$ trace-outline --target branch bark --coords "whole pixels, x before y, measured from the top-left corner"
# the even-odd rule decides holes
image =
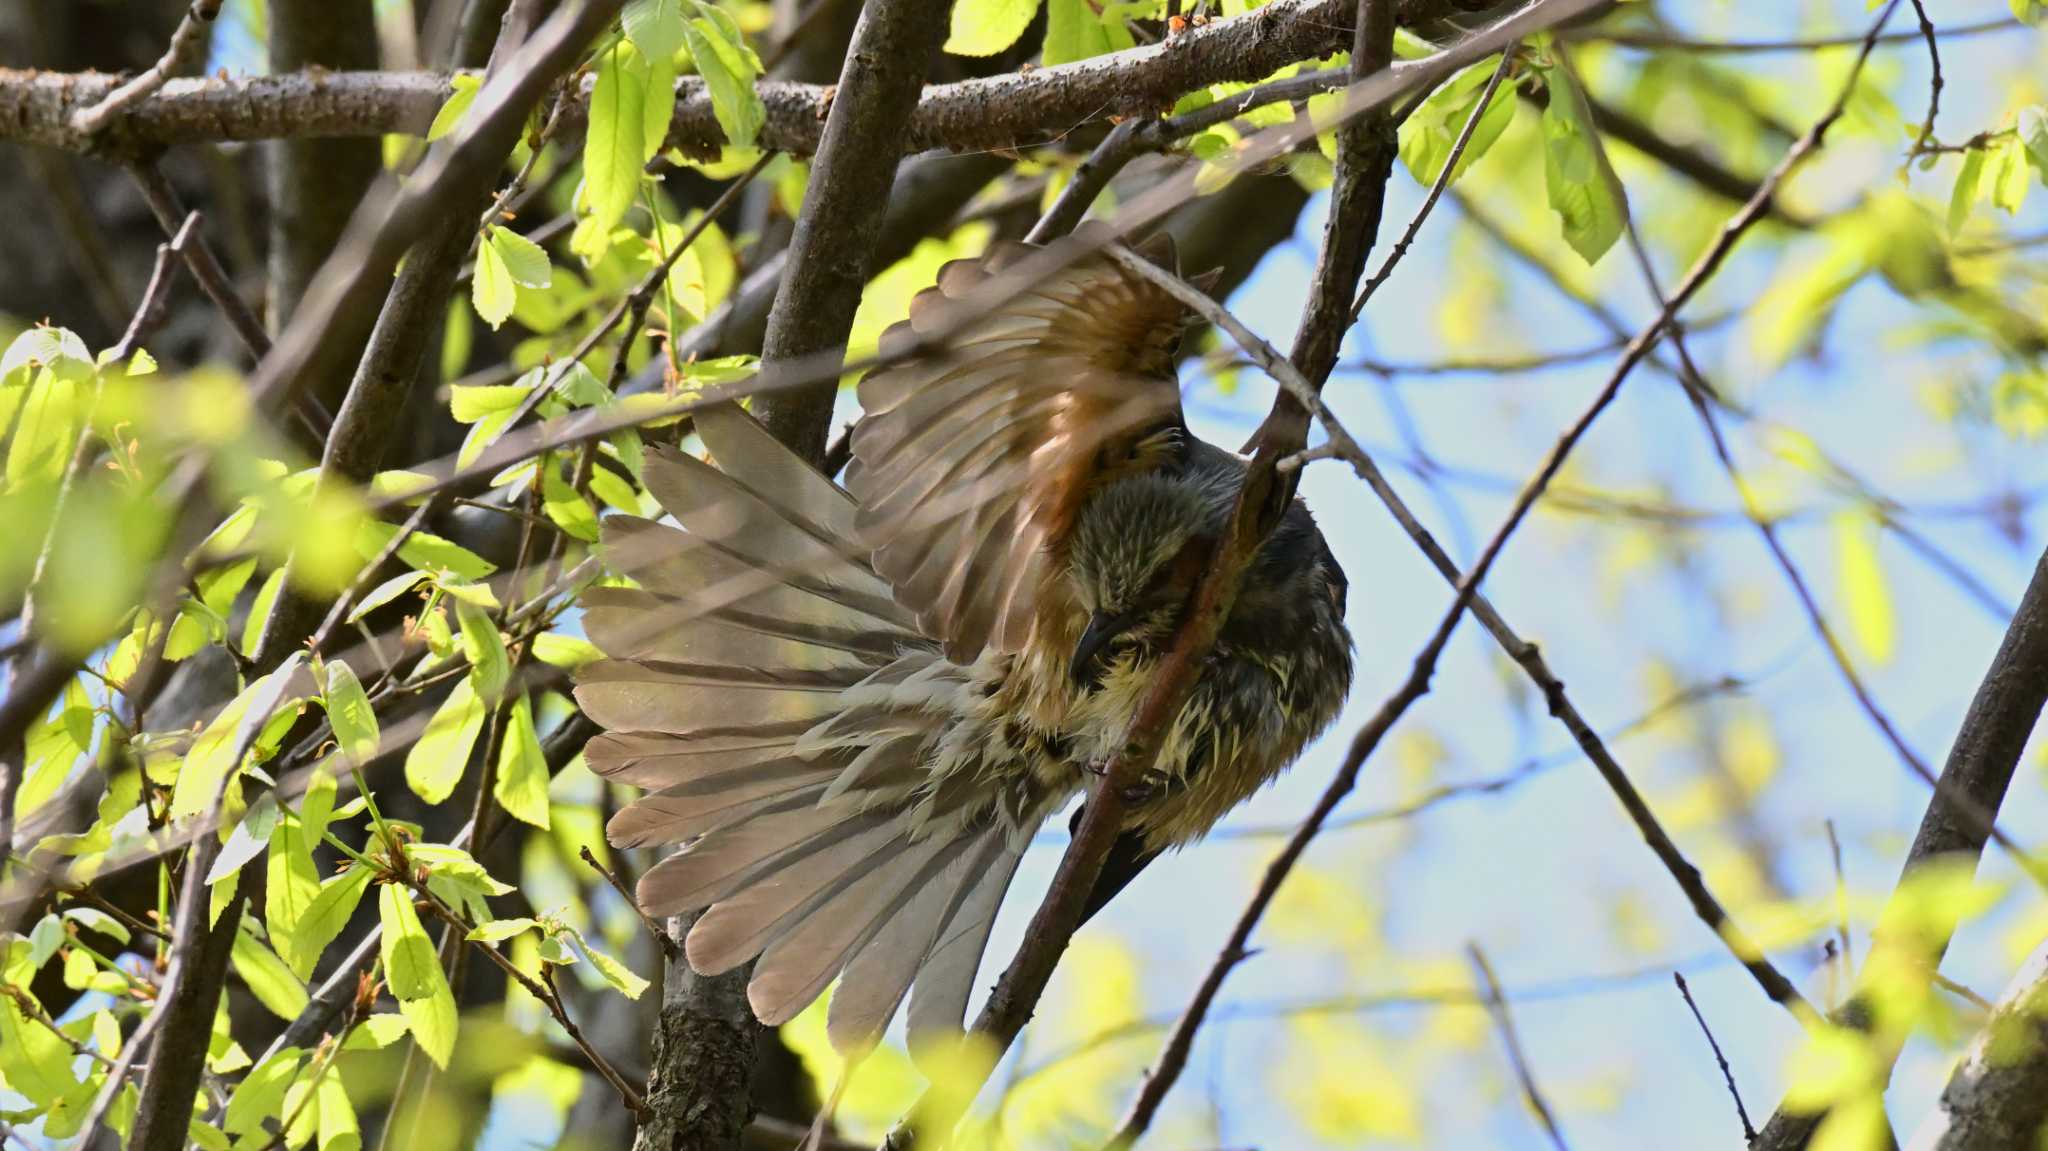
[[[1167,41],[1059,66],[933,86],[923,92],[901,145],[904,150],[1013,148],[1046,141],[1113,114],[1156,114],[1188,91],[1225,81],[1254,82],[1289,64],[1349,48],[1353,5],[1347,0],[1278,0],[1253,12],[1193,28]],[[311,73],[172,81],[94,136],[81,135],[71,124],[72,113],[97,101],[116,85],[112,77],[0,69],[0,138],[76,151],[127,150],[192,142],[422,132],[448,93],[447,77],[437,73]],[[819,150],[828,124],[830,107],[849,93],[818,85],[765,80],[756,86],[768,111],[758,142],[765,149],[806,155]],[[711,150],[723,143],[704,82],[688,77],[680,82],[669,142],[688,150]],[[1402,0],[1394,5],[1397,22],[1411,26],[1473,7],[1459,0]]]
[[[1936,1108],[1916,1131],[1906,1151],[1995,1151],[2034,1148],[2048,1120],[2048,946],[2036,951],[2010,982],[1995,1011],[1949,1079]]]
[[[887,0],[866,7],[857,23],[834,96],[763,343],[763,372],[772,375],[778,364],[842,349],[870,272],[890,190],[930,60],[939,47],[947,21],[947,0]],[[759,400],[754,410],[770,433],[815,465],[823,464],[837,382],[830,380]]]

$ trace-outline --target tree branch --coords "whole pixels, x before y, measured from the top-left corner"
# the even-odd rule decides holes
[[[1977,1151],[1994,1148],[2023,1148],[2035,1146],[2048,1119],[2048,998],[2048,946],[2036,951],[2009,983],[1996,1008],[1952,1074],[1933,1113],[1919,1126],[1910,1144],[1914,1151]]]
[[[763,341],[763,372],[770,380],[784,363],[843,349],[869,273],[890,190],[929,63],[944,35],[948,6],[945,0],[879,0],[862,11],[837,84]],[[753,409],[768,431],[814,465],[822,464],[838,382],[827,380],[763,399]]]
[[[1253,12],[1190,29],[1168,41],[1058,66],[932,86],[923,92],[902,143],[905,150],[1013,148],[1044,142],[1104,116],[1156,114],[1186,92],[1219,82],[1257,82],[1285,65],[1348,49],[1353,20],[1351,0],[1277,0]],[[171,82],[93,139],[81,135],[70,124],[71,113],[103,96],[114,84],[106,76],[0,69],[0,138],[78,151],[214,141],[423,132],[449,91],[446,76],[436,73],[306,73]],[[756,86],[768,113],[757,142],[765,149],[808,155],[819,149],[831,105],[846,94],[825,86],[765,80]],[[669,142],[687,150],[712,150],[723,142],[704,82],[694,77],[681,80]],[[1459,0],[1399,0],[1394,15],[1406,26],[1469,8]],[[588,98],[588,83],[578,91],[577,104]]]

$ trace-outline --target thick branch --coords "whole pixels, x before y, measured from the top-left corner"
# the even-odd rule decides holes
[[[1345,50],[1350,44],[1353,19],[1350,0],[1278,0],[1249,14],[1191,29],[1167,41],[1059,66],[933,86],[923,92],[904,141],[905,150],[1000,148],[1039,143],[1111,114],[1158,113],[1186,92],[1224,81],[1255,82],[1288,64]],[[0,138],[79,151],[210,141],[422,132],[448,93],[446,76],[435,73],[294,73],[275,76],[173,81],[108,125],[95,141],[72,128],[71,113],[100,99],[117,84],[113,76],[0,69]],[[762,148],[808,155],[820,146],[831,105],[848,94],[817,85],[767,81],[757,85],[768,112],[759,140]],[[722,141],[705,84],[695,77],[680,81],[670,141],[687,149],[711,149]],[[1404,0],[1395,6],[1398,21],[1411,25],[1471,6],[1455,0]]]
[[[2048,1120],[2048,998],[2048,947],[2038,950],[2012,979],[1998,1006],[1950,1078],[1936,1109],[1916,1132],[1909,1146],[1915,1151],[1981,1151],[1988,1148],[2032,1148]]]
[[[763,343],[764,369],[771,377],[779,364],[834,352],[844,346],[871,267],[891,188],[929,62],[938,49],[946,23],[947,0],[880,0],[866,7],[857,24],[836,89]],[[771,433],[815,465],[823,462],[837,382],[829,380],[759,401],[754,410]]]

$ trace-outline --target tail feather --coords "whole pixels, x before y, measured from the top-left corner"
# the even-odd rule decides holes
[[[840,807],[821,807],[799,799],[771,806],[765,813],[707,834],[650,869],[641,878],[636,892],[645,912],[664,917],[704,908],[844,840],[867,833],[877,847],[895,832],[886,813],[851,813]]]
[[[786,1022],[817,998],[859,947],[871,939],[966,846],[960,840],[934,836],[907,844],[849,884],[773,940],[761,954],[748,989],[749,1000],[759,1020],[774,1027]]]
[[[649,490],[691,534],[775,572],[797,586],[819,590],[842,602],[863,604],[881,615],[892,602],[890,586],[862,561],[853,559],[850,542],[823,540],[808,527],[782,515],[773,506],[702,461],[686,455],[662,450],[650,453],[644,474]]]
[[[997,913],[1021,857],[1021,845],[1005,843],[992,864],[979,876],[952,911],[913,982],[907,1023],[915,1054],[928,1036],[959,1034],[964,1024],[965,1012]]]
[[[614,659],[848,673],[845,683],[850,686],[872,672],[873,654],[858,647],[859,637],[849,636],[846,643],[833,643],[829,634],[816,627],[805,628],[803,639],[789,634],[797,629],[777,626],[773,617],[761,617],[768,626],[757,626],[754,620],[729,614],[685,614],[666,600],[626,589],[592,588],[587,591],[582,613],[586,636]]]
[[[868,881],[904,854],[907,846],[901,829],[891,822],[845,839],[776,871],[773,882],[752,884],[716,902],[693,926],[686,941],[686,956],[694,969],[707,974],[720,974],[760,954],[777,936],[815,918],[843,891]]]
[[[609,842],[622,847],[680,843],[752,815],[774,802],[801,792],[812,801],[819,800],[841,770],[834,763],[816,764],[795,758],[664,789],[640,797],[612,817],[606,828]]]
[[[896,1012],[935,945],[947,920],[952,917],[983,871],[1002,850],[1002,836],[994,830],[984,832],[915,895],[849,962],[828,1009],[828,1037],[839,1051],[859,1050],[873,1045]]]
[[[855,631],[873,631],[896,635],[914,635],[912,616],[896,604],[879,605],[865,599],[851,603],[827,589],[804,587],[785,582],[783,576],[739,558],[675,528],[638,517],[615,515],[604,520],[602,546],[606,561],[618,572],[632,577],[648,591],[668,601],[663,607],[678,620],[727,608],[737,608],[757,615]],[[652,466],[666,465],[657,457]]]

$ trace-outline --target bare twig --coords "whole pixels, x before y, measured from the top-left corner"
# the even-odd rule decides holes
[[[580,857],[601,876],[622,898],[639,919],[663,956],[670,961],[676,960],[679,953],[678,945],[662,928],[660,924],[642,910],[633,891],[621,878],[600,862],[587,844],[580,849]]]
[[[608,386],[615,394],[625,381],[628,355],[645,322],[647,314],[673,266],[704,232],[776,157],[776,153],[765,151],[748,169],[729,183],[679,240],[675,242],[619,306],[615,307],[592,335],[600,336],[616,325],[622,314],[627,323],[609,375]],[[659,240],[661,230],[657,227],[654,233]],[[544,394],[545,389],[536,389],[536,394]]]
[[[1360,291],[1350,311],[1350,321],[1355,324],[1373,295],[1387,280],[1400,260],[1404,257],[1458,169],[1469,143],[1501,84],[1512,69],[1519,46],[1515,44],[1502,51],[1499,65],[1489,80],[1472,112],[1465,121],[1440,172],[1397,242],[1380,267]]]
[[[645,1112],[647,1105],[643,1097],[590,1042],[568,1012],[546,967],[538,979],[527,974],[490,943],[482,940],[468,941],[538,1001],[545,1006],[569,1038],[608,1084],[616,1091],[627,1108],[637,1115]],[[459,938],[466,937],[473,926],[423,884],[412,884],[415,897],[422,898]]]
[[[1841,972],[1851,976],[1855,969],[1849,921],[1848,894],[1841,847],[1834,819],[1828,818],[1824,823],[1835,881],[1835,897],[1837,917],[1837,939],[1840,951]]]
[[[1723,1077],[1742,1126],[1745,1142],[1754,1142],[1756,1135],[1733,1075],[1732,1069],[1695,1000],[1682,973],[1675,971],[1671,975],[1686,1004],[1694,1016],[1702,1033],[1706,1039]]]
[[[194,0],[176,29],[164,53],[150,68],[108,93],[96,103],[77,112],[71,122],[72,130],[88,138],[95,136],[115,117],[158,90],[170,79],[190,69],[202,56],[213,25],[223,5],[223,0]]]
[[[1570,1151],[1553,1112],[1536,1083],[1495,974],[1481,949],[1475,943],[1468,945],[1468,954],[1478,980],[1485,989],[1485,1000],[1502,1040],[1505,1051],[1528,1105],[1557,1151]]]
[[[242,299],[201,231],[195,229],[179,250],[202,291],[214,303],[246,349],[259,360],[271,351],[271,340],[253,309]],[[167,176],[154,162],[133,164],[131,173],[165,235],[176,237],[190,217]]]
[[[1918,20],[1918,29],[1926,44],[1931,70],[1928,108],[1910,155],[1915,156],[1921,155],[1932,141],[1944,85],[1944,78],[1936,28],[1929,17],[1923,0],[1910,0]]]
[[[1659,32],[1618,32],[1596,31],[1572,38],[1595,39],[1626,48],[1723,55],[1801,53],[1835,47],[1856,47],[1868,38],[1864,33],[1845,33],[1828,36],[1733,41],[1701,40]],[[1942,38],[1956,39],[2025,28],[2025,24],[2012,17],[1987,19],[1968,24],[1957,25],[1939,33]],[[1921,38],[1921,32],[1885,33],[1874,41],[1879,44],[1898,44]]]

